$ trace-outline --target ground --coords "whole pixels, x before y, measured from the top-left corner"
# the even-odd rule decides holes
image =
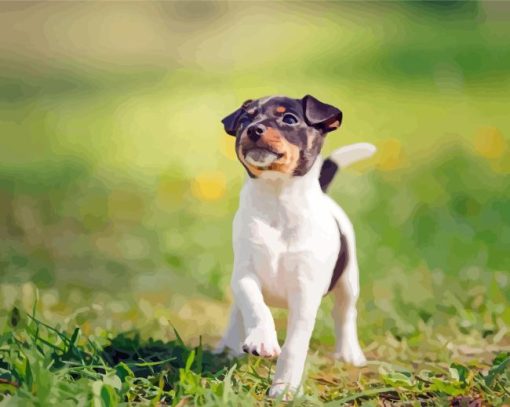
[[[184,341],[173,327],[168,326],[153,332],[164,339],[149,339],[150,331],[133,329],[122,333],[96,328],[92,333],[87,323],[78,324],[79,317],[75,316],[62,325],[50,326],[36,314],[39,304],[34,303],[33,312],[26,313],[14,308],[2,318],[3,330],[0,340],[0,386],[3,402],[9,405],[81,405],[114,406],[124,402],[146,405],[279,405],[280,401],[271,401],[266,398],[275,362],[251,356],[235,359],[210,353],[210,344],[203,344],[200,339]],[[495,324],[493,331],[482,331],[466,326],[468,321],[457,315],[448,318],[448,326],[442,326],[441,318],[447,312],[470,314],[471,310],[445,303],[442,312],[408,323],[406,334],[395,335],[376,326],[367,334],[363,334],[365,351],[369,361],[367,366],[362,368],[349,367],[331,358],[332,347],[328,340],[314,334],[308,359],[307,377],[304,383],[305,395],[293,401],[294,405],[446,405],[465,406],[502,405],[510,401],[510,345],[507,326]],[[25,287],[25,296],[35,294],[30,287]],[[284,315],[278,314],[277,324],[282,325]]]

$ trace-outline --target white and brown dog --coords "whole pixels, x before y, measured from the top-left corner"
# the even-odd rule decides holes
[[[334,295],[333,315],[337,340],[335,354],[339,359],[359,367],[367,362],[358,342],[356,318],[356,303],[359,292],[359,279],[353,227],[344,211],[324,193],[338,169],[370,156],[375,152],[375,146],[365,143],[359,143],[338,149],[323,162],[320,151],[327,133],[338,128],[343,120],[341,111],[308,95],[300,100],[277,96],[246,101],[241,107],[223,120],[225,131],[236,138],[237,156],[249,175],[241,192],[240,203],[233,225],[234,267],[231,283],[234,299],[228,328],[217,349],[221,351],[227,348],[236,355],[244,352],[263,357],[278,357],[275,376],[269,393],[270,397],[287,396],[297,391],[301,383],[306,357],[318,309],[324,295],[331,291]],[[289,308],[286,340],[281,349],[278,342],[274,322],[268,306]]]

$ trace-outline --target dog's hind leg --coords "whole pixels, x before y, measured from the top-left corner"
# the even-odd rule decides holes
[[[245,335],[243,324],[242,316],[240,311],[234,302],[231,308],[230,319],[226,330],[223,337],[215,349],[214,353],[221,353],[227,348],[230,354],[235,357],[243,354],[242,347],[242,342],[244,341]]]
[[[339,359],[354,366],[362,366],[366,364],[366,359],[359,344],[357,332],[357,315],[356,304],[359,294],[359,277],[358,266],[353,246],[350,251],[352,254],[344,272],[333,290],[334,300],[334,305],[332,315],[334,320],[336,339],[335,358]]]

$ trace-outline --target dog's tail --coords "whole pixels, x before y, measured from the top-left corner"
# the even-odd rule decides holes
[[[325,192],[339,169],[344,168],[356,162],[371,157],[376,151],[376,147],[369,143],[357,143],[342,147],[332,152],[330,156],[324,160],[320,173],[319,182],[322,190]]]

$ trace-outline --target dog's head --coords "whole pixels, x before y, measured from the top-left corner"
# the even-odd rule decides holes
[[[251,177],[258,177],[265,171],[274,171],[293,176],[300,176],[306,174],[312,166],[321,150],[325,135],[329,132],[338,128],[342,120],[342,113],[338,108],[322,102],[312,96],[308,95],[299,100],[281,96],[269,97],[244,102],[242,106],[222,120],[226,132],[236,138],[236,152],[239,159]]]

